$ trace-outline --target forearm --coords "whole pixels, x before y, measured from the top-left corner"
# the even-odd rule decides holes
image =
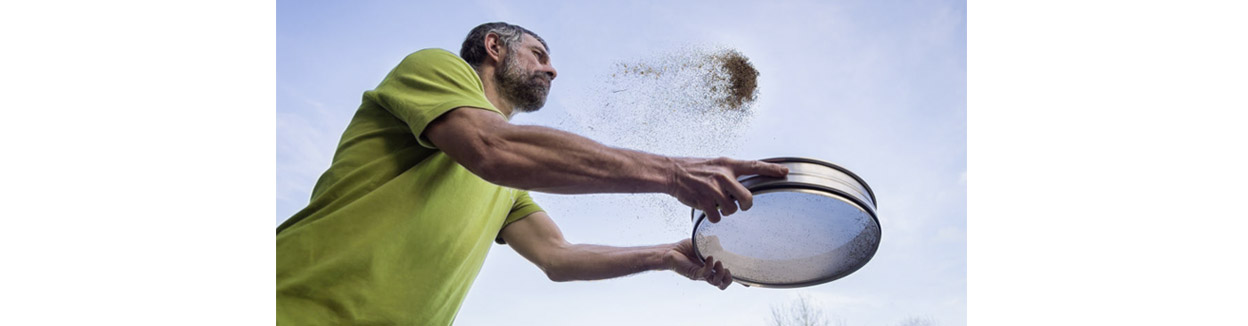
[[[486,159],[491,162],[487,179],[494,183],[510,187],[544,192],[570,194],[583,193],[638,193],[647,192],[670,193],[672,177],[678,167],[675,159],[643,152],[606,146],[584,137],[555,129],[537,126],[512,126],[497,134],[500,139],[491,142],[490,157]]]
[[[580,244],[568,246],[543,269],[551,279],[557,281],[588,280],[598,280],[619,277],[652,270],[665,270],[663,256],[672,249],[674,245],[662,245],[642,247],[616,247],[596,245]]]

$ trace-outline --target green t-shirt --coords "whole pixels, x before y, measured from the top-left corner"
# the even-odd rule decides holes
[[[473,69],[459,57],[445,50],[425,49],[407,56],[375,89],[364,93],[362,104],[345,131],[329,168],[316,183],[309,205],[278,227],[276,239],[277,323],[281,325],[393,324],[400,325],[450,325],[492,244],[504,226],[542,209],[529,198],[528,192],[492,184],[471,173],[419,135],[437,116],[459,107],[471,107],[500,112],[486,99],[481,81]]]

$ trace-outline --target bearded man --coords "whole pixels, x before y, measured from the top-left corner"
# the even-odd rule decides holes
[[[751,193],[736,181],[740,175],[759,174],[781,177],[788,172],[783,166],[757,161],[666,157],[638,151],[608,147],[580,136],[550,128],[510,124],[508,120],[514,113],[540,110],[556,75],[546,42],[533,32],[518,26],[499,22],[480,25],[468,33],[458,56],[441,49],[425,49],[408,55],[374,90],[368,91],[341,138],[331,165],[315,184],[309,205],[277,227],[277,320],[279,325],[359,324],[450,325],[493,243],[507,244],[546,273],[552,281],[607,279],[651,270],[669,270],[723,289],[733,282],[729,271],[709,256],[704,263],[692,251],[689,239],[655,246],[619,247],[567,243],[551,218],[530,198],[529,191],[567,194],[652,192],[669,194],[685,204],[707,212],[712,222],[752,205]]]

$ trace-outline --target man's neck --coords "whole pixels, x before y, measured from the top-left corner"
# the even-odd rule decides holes
[[[509,119],[515,111],[513,110],[514,106],[503,97],[495,79],[491,77],[495,75],[493,67],[481,67],[477,72],[478,75],[483,84],[485,95],[490,102]]]

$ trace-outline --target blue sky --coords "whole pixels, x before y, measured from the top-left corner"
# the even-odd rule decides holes
[[[753,117],[732,145],[718,148],[720,155],[742,158],[805,156],[836,162],[858,173],[872,186],[878,198],[884,240],[873,262],[842,280],[812,287],[786,290],[730,287],[726,292],[661,271],[608,281],[554,283],[507,246],[494,246],[457,319],[457,325],[533,324],[556,325],[714,324],[755,325],[768,321],[771,306],[786,304],[802,293],[814,299],[828,316],[851,325],[894,325],[916,316],[941,326],[966,324],[966,11],[964,2],[923,1],[784,2],[617,2],[589,3],[482,1],[456,3],[277,1],[277,208],[275,226],[305,205],[316,178],[328,166],[339,137],[366,90],[371,89],[405,54],[424,48],[443,48],[456,52],[467,30],[486,21],[507,21],[534,30],[550,44],[553,63],[560,71],[546,108],[536,113],[518,115],[512,122],[552,126],[579,132],[612,146],[625,141],[565,123],[570,115],[602,108],[576,106],[595,96],[593,90],[613,64],[649,59],[691,45],[735,48],[748,57],[761,73]],[[688,212],[662,196],[614,195],[570,196],[535,194],[535,198],[556,220],[570,241],[624,246],[672,242],[689,236]]]

